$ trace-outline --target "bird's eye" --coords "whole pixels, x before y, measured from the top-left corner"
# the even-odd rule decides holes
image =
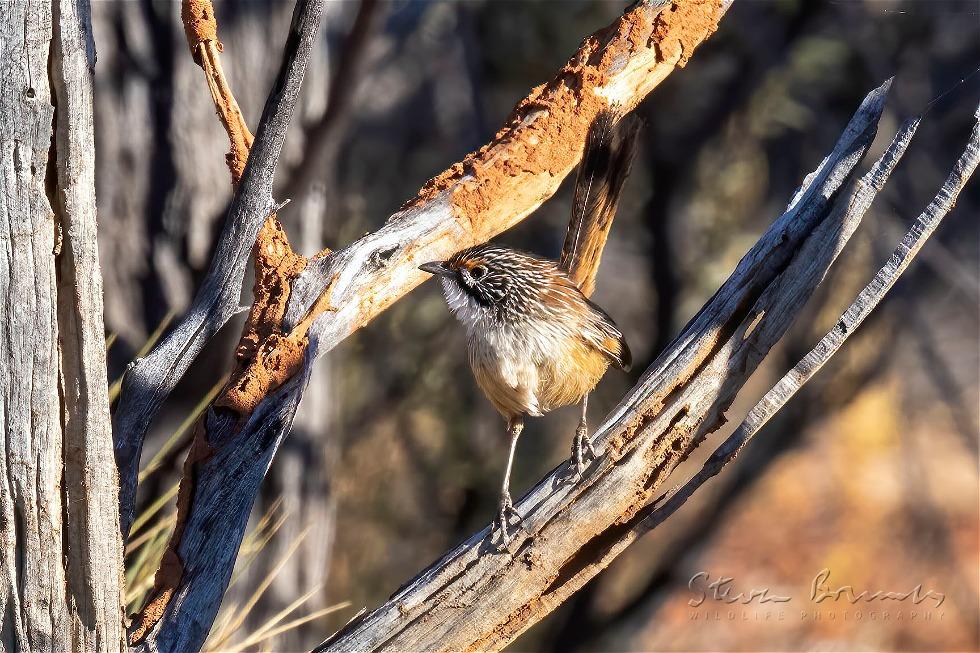
[[[485,276],[487,272],[487,267],[480,265],[478,265],[473,267],[470,271],[471,277],[475,280],[480,280]]]

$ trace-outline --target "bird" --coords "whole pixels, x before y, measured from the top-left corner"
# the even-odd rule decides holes
[[[611,365],[628,372],[632,362],[630,349],[621,330],[607,312],[590,300],[603,250],[635,152],[641,120],[632,115],[622,116],[616,107],[601,111],[591,123],[575,184],[572,213],[558,262],[515,249],[489,243],[468,248],[443,261],[431,261],[418,267],[439,278],[450,311],[466,329],[468,358],[475,380],[494,408],[505,418],[510,444],[496,518],[491,528],[491,536],[499,528],[504,549],[511,541],[510,527],[523,523],[510,495],[510,478],[518,439],[523,429],[525,416],[537,417],[564,406],[580,404],[580,419],[573,439],[568,475],[581,479],[587,461],[598,457],[588,435],[587,416],[588,396]]]

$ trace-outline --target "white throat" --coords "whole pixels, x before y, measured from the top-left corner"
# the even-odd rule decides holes
[[[483,306],[461,287],[455,278],[448,276],[442,276],[441,281],[447,304],[454,315],[466,328],[468,333],[472,332],[479,323],[489,315],[489,309]]]

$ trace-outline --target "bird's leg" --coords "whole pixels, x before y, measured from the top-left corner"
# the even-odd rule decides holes
[[[508,433],[510,437],[510,447],[508,460],[502,486],[498,513],[493,530],[499,527],[501,534],[501,541],[505,548],[509,545],[510,537],[508,530],[512,517],[518,525],[522,522],[522,518],[513,506],[509,490],[511,472],[518,439],[523,429],[523,416],[516,416],[508,420]]]
[[[586,457],[589,460],[595,460],[597,455],[589,437],[587,422],[587,415],[588,393],[583,398],[581,405],[581,414],[579,423],[576,429],[572,447],[572,463],[575,469],[576,475],[580,478],[585,468]]]

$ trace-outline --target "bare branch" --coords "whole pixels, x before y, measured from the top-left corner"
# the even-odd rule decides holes
[[[328,283],[333,282],[331,303],[337,310],[323,320],[330,323],[318,329],[321,349],[326,352],[368,322],[427,277],[416,269],[419,263],[444,258],[457,251],[485,241],[519,222],[553,194],[581,157],[587,131],[598,112],[617,103],[628,112],[677,67],[685,65],[697,45],[714,32],[723,13],[721,3],[710,0],[661,0],[637,3],[612,25],[589,36],[552,82],[538,87],[519,103],[493,141],[426,184],[417,196],[379,230],[328,256],[312,262],[293,285],[284,325],[288,331],[306,314]]]
[[[9,2],[0,4],[0,58],[5,63],[0,102],[0,303],[5,307],[0,332],[0,420],[5,431],[0,441],[0,610],[0,649],[5,651],[120,650],[124,649],[120,579],[122,555],[108,408],[101,277],[97,248],[92,94],[95,53],[88,3],[80,0],[41,3]]]
[[[254,138],[245,121],[238,104],[225,77],[219,54],[224,49],[217,37],[217,23],[214,8],[210,0],[182,0],[181,15],[188,44],[195,62],[203,69],[216,112],[229,138],[231,148],[225,158],[230,171],[233,185],[237,186],[242,176]]]
[[[265,216],[279,208],[271,197],[273,176],[288,122],[295,104],[323,10],[322,0],[298,0],[284,50],[283,62],[266,105],[255,142],[230,209],[212,266],[190,313],[143,362],[163,351],[146,371],[165,375],[148,379],[156,385],[142,389],[146,395],[133,400],[154,411],[210,335],[239,310],[242,276],[249,252],[263,222],[265,234],[282,234],[274,220],[266,221]],[[138,616],[131,632],[130,644],[151,650],[196,650],[204,643],[229,581],[240,538],[230,547],[231,557],[206,568],[205,578],[194,564],[207,558],[174,551],[180,545],[195,486],[193,472],[186,474],[178,496],[178,522],[155,578],[153,596]],[[138,443],[129,438],[124,454],[129,486],[119,492],[125,515],[124,533],[131,523],[140,448],[148,421],[141,424]],[[204,438],[204,422],[198,424],[184,469],[191,470],[197,462],[208,457],[210,447],[220,445],[220,438]],[[283,236],[283,246],[276,251],[255,254],[259,283],[270,257],[281,260],[290,250]],[[192,2],[190,7],[213,22],[213,10],[208,2]],[[233,132],[248,129],[224,117],[234,152],[237,146]],[[171,342],[182,335],[190,340],[182,349],[174,350]],[[267,306],[256,299],[248,324]],[[225,102],[231,93],[218,79],[218,97]],[[216,55],[207,59],[208,49],[199,45],[196,51],[204,55],[202,61],[217,62]],[[234,180],[236,172],[234,155],[229,160]],[[187,32],[195,52],[193,30]],[[258,247],[267,247],[267,241],[259,238]],[[209,31],[210,42],[216,40],[214,30]],[[250,508],[254,495],[246,497]],[[248,507],[240,514],[247,519]],[[127,384],[134,370],[127,372]],[[176,350],[177,358],[167,357]],[[147,404],[156,397],[157,405]],[[229,547],[218,547],[227,554]]]
[[[126,374],[113,422],[116,461],[120,475],[120,509],[123,535],[127,534],[133,517],[139,459],[146,433],[163,402],[208,340],[238,311],[246,263],[260,228],[276,206],[272,196],[273,178],[287,127],[296,102],[322,12],[323,0],[298,0],[284,51],[283,62],[265,106],[251,154],[229,210],[207,275],[188,312],[149,355],[132,363]]]
[[[498,650],[569,597],[636,539],[635,529],[652,511],[659,486],[705,436],[725,423],[724,413],[745,381],[787,329],[850,236],[866,206],[862,199],[865,186],[848,182],[874,137],[889,83],[868,95],[830,155],[806,180],[789,207],[740,262],[736,270],[599,429],[595,439],[605,453],[576,487],[562,484],[560,470],[553,471],[518,503],[525,525],[509,553],[497,554],[488,541],[489,528],[477,533],[400,589],[387,603],[341,630],[317,650],[327,651],[410,650]],[[902,152],[898,151],[883,160],[882,182]]]
[[[185,468],[178,503],[178,525],[157,576],[154,597],[133,628],[134,641],[149,632],[146,647],[186,648],[207,630],[229,577],[256,492],[279,444],[289,429],[315,358],[371,319],[420,282],[424,276],[415,267],[423,256],[442,256],[487,239],[532,212],[558,185],[580,156],[586,132],[596,113],[612,103],[631,108],[676,66],[684,64],[695,46],[713,31],[720,16],[717,2],[686,0],[665,12],[665,2],[639,3],[614,24],[589,38],[554,81],[535,90],[519,106],[493,142],[428,184],[413,201],[375,234],[368,235],[340,252],[314,257],[300,276],[275,298],[259,277],[249,324],[261,325],[262,332],[247,325],[237,354],[239,369],[199,425]],[[290,300],[286,317],[273,320],[265,310],[267,300]],[[264,243],[260,235],[257,248],[274,255],[288,243]],[[241,187],[245,186],[262,138],[261,127]]]
[[[305,149],[302,159],[290,168],[286,176],[287,182],[280,191],[285,197],[298,197],[306,191],[315,174],[323,171],[323,166],[331,147],[335,146],[334,135],[341,124],[356,90],[357,75],[374,27],[378,22],[379,0],[361,0],[353,24],[340,49],[340,60],[329,86],[327,106],[322,116],[307,128],[304,137]]]
[[[915,257],[946,215],[953,207],[959,194],[975,170],[980,159],[980,109],[978,109],[976,122],[966,148],[936,196],[915,221],[889,259],[841,316],[833,330],[826,334],[812,350],[788,372],[780,380],[749,413],[738,429],[715,450],[697,474],[675,492],[637,527],[638,534],[653,529],[679,508],[702,485],[733,460],[748,442],[832,357],[878,305]],[[892,149],[910,137],[918,123],[917,119],[905,125],[893,143]],[[878,172],[877,167],[868,177]]]

